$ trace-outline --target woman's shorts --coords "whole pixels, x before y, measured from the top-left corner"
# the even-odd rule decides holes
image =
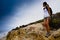
[[[49,17],[44,17],[44,19],[51,18]]]

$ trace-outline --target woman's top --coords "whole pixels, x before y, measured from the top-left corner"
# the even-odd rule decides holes
[[[50,17],[50,16],[47,9],[46,8],[42,9],[44,10],[44,18],[49,17]]]

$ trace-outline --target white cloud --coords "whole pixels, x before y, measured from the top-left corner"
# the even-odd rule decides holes
[[[31,4],[33,5],[27,6],[29,5],[24,4],[22,8],[18,8],[16,13],[15,14],[12,18],[10,24],[11,26],[15,26],[13,28],[20,25],[27,24],[31,22],[33,22],[43,18],[44,17],[43,14],[44,14],[42,9],[43,7],[42,6],[43,2],[46,1],[50,6],[52,9],[54,14],[55,13],[59,11],[60,11],[60,7],[59,4],[60,2],[58,1],[53,1],[55,0],[51,1],[53,0],[48,0],[48,1],[44,0],[44,1],[39,2],[41,1]],[[53,2],[54,2],[54,3],[53,4]]]
[[[8,26],[12,26],[10,27],[15,28],[17,26],[27,24],[31,22],[37,21],[38,20],[43,19],[43,12],[41,4],[42,5],[40,2],[36,2],[38,3],[33,4],[29,6],[28,7],[25,3],[22,8],[18,8],[17,11],[13,17],[11,18],[10,23],[9,25],[8,23]]]

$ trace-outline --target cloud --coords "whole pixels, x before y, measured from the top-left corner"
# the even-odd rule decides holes
[[[40,2],[35,2],[37,3],[33,3],[33,4],[29,6],[25,4],[24,4],[22,8],[17,8],[17,12],[15,12],[15,15],[11,18],[10,23],[7,24],[7,25],[12,27],[13,28],[17,27],[16,26],[28,24],[28,23],[33,22],[38,20],[43,19],[43,12],[41,4],[42,5]]]
[[[10,21],[11,24],[9,24],[14,26],[12,27],[20,26],[18,25],[28,24],[28,23],[36,21],[44,18],[44,15],[42,7],[43,8],[42,6],[43,2],[46,1],[50,6],[52,8],[53,12],[54,13],[58,12],[60,9],[59,10],[60,6],[58,5],[59,3],[59,1],[56,1],[52,0],[54,1],[51,0],[47,1],[45,0],[44,1],[39,2],[41,1],[33,3],[30,5],[30,6],[26,4],[23,5],[22,8],[18,8],[16,13],[15,14],[11,19],[11,23]],[[53,4],[53,2],[54,2],[54,3]]]

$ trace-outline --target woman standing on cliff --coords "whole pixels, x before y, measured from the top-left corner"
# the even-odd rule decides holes
[[[43,2],[43,5],[44,9],[43,7],[44,13],[44,25],[47,31],[47,35],[45,36],[49,36],[50,34],[50,29],[49,22],[52,15],[52,10],[47,3],[48,2]]]

